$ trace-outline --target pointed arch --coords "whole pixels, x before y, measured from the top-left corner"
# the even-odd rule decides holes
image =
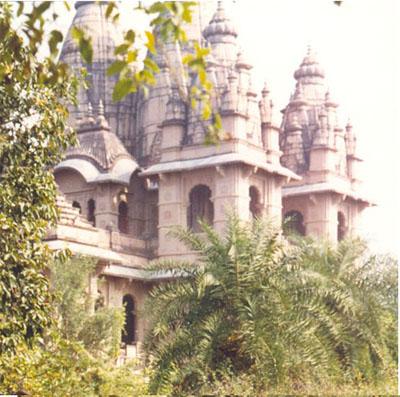
[[[337,215],[337,240],[340,241],[344,239],[346,235],[347,231],[346,222],[346,220],[344,215],[340,210]]]
[[[79,210],[80,215],[82,211],[81,206],[79,202],[74,200],[72,203],[72,207],[79,209]]]
[[[293,234],[293,233],[301,236],[305,236],[306,232],[305,234],[304,218],[301,212],[293,210],[288,212],[284,215],[284,223],[285,229],[288,234]]]
[[[260,201],[260,197],[261,197],[260,193],[257,187],[253,186],[250,186],[249,191],[250,202],[249,203],[249,209],[252,216],[254,218],[260,217],[262,214],[262,209]]]
[[[136,307],[134,298],[129,293],[123,296],[122,304],[123,304],[125,315],[125,321],[121,339],[123,343],[127,344],[132,344],[136,342]]]
[[[118,206],[118,230],[122,233],[123,233],[127,234],[129,229],[128,212],[128,206],[126,202],[125,201],[121,201]]]
[[[89,199],[87,203],[87,220],[94,226],[96,226],[95,214],[96,204],[94,199]]]
[[[199,185],[194,186],[189,194],[189,204],[187,216],[187,220],[188,226],[192,231],[200,233],[201,229],[199,221],[203,221],[211,225],[213,224],[214,216],[214,208],[213,204],[211,200],[211,191],[209,187],[205,185]]]

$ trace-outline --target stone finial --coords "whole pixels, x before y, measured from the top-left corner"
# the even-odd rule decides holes
[[[252,66],[246,57],[246,56],[243,51],[244,50],[240,48],[237,54],[236,66],[240,69],[244,69],[248,70],[252,69]]]
[[[352,133],[353,126],[350,118],[348,118],[345,128],[347,133]]]
[[[329,89],[328,89],[325,94],[325,105],[328,107],[338,107],[338,104],[332,99],[331,94]]]
[[[98,106],[97,115],[97,124],[101,127],[105,129],[109,129],[109,125],[108,122],[105,117],[103,101],[100,99]]]
[[[267,82],[265,82],[262,90],[261,93],[262,96],[259,102],[260,114],[262,123],[271,123],[275,120],[272,120],[273,116],[273,106],[272,101],[269,97],[270,90],[269,89]]]
[[[296,80],[303,79],[314,78],[318,78],[322,79],[325,77],[325,73],[323,69],[319,63],[318,64],[317,58],[314,51],[312,50],[311,46],[308,46],[306,55],[303,60],[299,68],[295,71],[294,76]]]
[[[223,42],[222,36],[229,36],[233,39],[237,37],[237,31],[235,26],[231,20],[227,16],[224,9],[222,1],[219,1],[217,7],[216,11],[208,25],[203,31],[203,35],[205,39],[211,42]]]
[[[98,116],[100,117],[104,117],[104,108],[103,101],[100,99],[98,107]]]
[[[320,146],[327,145],[329,142],[329,133],[328,116],[325,108],[322,108],[320,112],[318,117],[319,121],[319,127],[316,133],[316,135],[314,141],[314,145]]]
[[[86,115],[85,120],[84,119],[85,124],[94,124],[95,120],[94,121],[93,108],[91,102],[89,102],[87,106],[87,111]]]
[[[350,155],[355,155],[356,153],[356,147],[357,141],[356,137],[353,132],[353,126],[350,119],[348,119],[348,120],[345,127],[346,133],[345,137],[347,153]]]
[[[269,96],[270,91],[267,81],[265,81],[264,84],[262,91],[261,90],[262,97],[266,97]]]

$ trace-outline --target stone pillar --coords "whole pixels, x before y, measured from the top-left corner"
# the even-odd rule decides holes
[[[321,239],[325,239],[333,242],[337,242],[337,214],[338,210],[337,205],[337,198],[335,193],[325,193],[307,196],[311,204],[308,207],[307,219],[305,220],[306,234]]]
[[[114,231],[118,231],[118,196],[120,192],[125,190],[125,187],[114,184],[108,183],[106,184],[98,184],[96,191],[96,226],[100,228]]]

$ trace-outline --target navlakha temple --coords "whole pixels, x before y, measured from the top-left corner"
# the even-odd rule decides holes
[[[70,107],[70,123],[77,130],[79,145],[68,150],[64,160],[54,168],[54,175],[61,193],[58,199],[61,215],[57,226],[48,233],[47,242],[52,249],[69,248],[73,253],[94,257],[98,261],[97,270],[90,280],[90,292],[94,301],[100,297],[106,305],[126,308],[125,332],[122,337],[123,357],[138,355],[146,326],[146,313],[142,310],[145,297],[154,284],[170,279],[171,275],[155,274],[146,269],[150,261],[157,259],[188,259],[193,255],[177,240],[168,233],[176,224],[200,232],[199,219],[206,221],[222,234],[229,211],[233,210],[244,220],[265,215],[280,222],[289,217],[291,226],[297,233],[335,241],[356,233],[361,213],[370,203],[361,193],[356,137],[350,124],[340,125],[337,115],[338,104],[333,101],[326,87],[325,74],[313,51],[309,50],[294,73],[294,90],[282,112],[275,112],[267,84],[259,93],[252,86],[252,67],[237,44],[238,31],[221,4],[200,3],[194,11],[193,24],[187,28],[189,40],[197,40],[210,49],[207,61],[207,73],[213,84],[213,107],[221,114],[223,128],[230,136],[216,145],[204,146],[207,122],[202,119],[199,108],[193,108],[182,100],[179,90],[182,84],[189,86],[194,83],[190,75],[185,79],[179,64],[183,48],[175,44],[165,45],[155,57],[160,69],[156,83],[145,97],[141,92],[131,94],[119,102],[112,102],[112,93],[117,77],[106,75],[106,70],[115,59],[114,48],[122,42],[122,32],[105,16],[107,2],[78,1],[72,26],[84,27],[92,39],[94,53],[92,65],[83,65],[78,49],[69,32],[63,45],[61,59],[74,70],[87,66],[89,87],[80,89],[78,106]],[[105,282],[96,283],[100,276]]]

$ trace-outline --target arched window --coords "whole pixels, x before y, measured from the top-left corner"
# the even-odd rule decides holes
[[[79,213],[81,213],[81,206],[79,202],[75,201],[73,201],[72,205],[74,208],[78,208],[79,209]]]
[[[340,241],[344,239],[346,234],[346,226],[345,217],[343,213],[342,212],[338,212],[337,217],[337,237],[338,241]]]
[[[211,200],[211,191],[208,186],[204,185],[196,185],[191,191],[189,195],[189,199],[190,203],[188,210],[188,226],[192,231],[196,232],[200,232],[201,230],[199,222],[201,220],[211,225],[213,224],[214,212],[213,204]]]
[[[262,210],[260,202],[260,195],[259,191],[255,186],[251,186],[249,189],[249,193],[250,199],[249,206],[250,214],[251,212],[253,218],[259,217],[262,213]]]
[[[285,214],[284,219],[284,228],[287,234],[297,234],[303,236],[305,236],[305,231],[304,220],[303,216],[300,212],[296,211],[290,211]]]
[[[122,334],[122,342],[126,344],[133,344],[136,340],[136,320],[135,303],[133,297],[128,294],[123,296],[123,303],[125,314],[125,321],[124,328]]]
[[[121,233],[128,233],[128,207],[126,202],[122,201],[121,201],[118,207],[118,228]]]
[[[94,227],[96,225],[95,218],[95,200],[91,199],[89,199],[87,205],[87,217],[88,221],[92,223]]]

